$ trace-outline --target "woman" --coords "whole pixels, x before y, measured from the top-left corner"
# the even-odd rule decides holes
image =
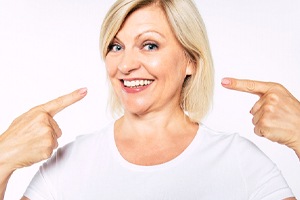
[[[286,199],[293,196],[282,176],[274,164],[251,143],[237,135],[217,133],[205,127],[200,121],[207,111],[211,101],[213,82],[212,62],[204,26],[200,16],[192,1],[154,1],[144,0],[128,1],[117,1],[105,18],[101,34],[101,51],[106,64],[108,76],[113,89],[111,95],[111,105],[114,111],[123,112],[122,116],[99,133],[81,137],[74,142],[58,150],[56,154],[40,168],[22,199],[169,199]],[[61,134],[57,124],[50,119],[60,110],[85,96],[87,89],[83,89],[33,109],[31,113],[51,117],[45,120],[51,129],[52,142]],[[45,157],[48,157],[56,143],[48,145]]]

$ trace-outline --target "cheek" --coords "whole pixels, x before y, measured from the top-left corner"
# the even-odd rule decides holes
[[[116,71],[117,67],[115,67],[115,63],[109,60],[106,60],[105,63],[106,70],[108,75],[110,78],[114,76],[115,75],[117,70]]]
[[[149,67],[157,72],[159,72],[162,74],[171,75],[180,76],[185,75],[186,62],[185,56],[182,52],[182,51],[167,51],[162,53],[158,56],[157,54],[154,56],[150,58],[146,59],[147,64]]]
[[[147,57],[141,58],[142,65],[147,68],[147,70],[151,71],[152,70],[159,70],[161,68],[162,64],[162,63],[161,59],[157,56],[150,56],[152,57]]]
[[[144,67],[145,65],[149,73],[161,79],[164,76],[168,76],[171,72],[172,68],[177,67],[175,66],[174,65],[174,61],[173,61],[167,56],[158,55],[160,56],[155,55],[157,56],[149,57],[151,58],[144,59]]]

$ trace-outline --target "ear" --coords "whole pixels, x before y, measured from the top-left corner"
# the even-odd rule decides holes
[[[195,67],[196,69],[195,65],[195,64],[196,63],[192,62],[189,58],[188,61],[186,69],[186,75],[193,75],[195,72]]]

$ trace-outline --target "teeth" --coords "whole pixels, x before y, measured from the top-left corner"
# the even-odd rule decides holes
[[[154,81],[146,80],[142,80],[126,81],[125,79],[124,84],[126,87],[135,87],[148,85]]]

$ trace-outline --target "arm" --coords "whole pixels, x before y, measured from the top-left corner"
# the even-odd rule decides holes
[[[3,200],[4,198],[4,196],[8,181],[12,173],[13,172],[11,172],[6,168],[8,167],[3,166],[1,162],[0,167],[1,165],[0,178],[0,196],[1,194],[0,199]]]
[[[74,92],[58,98],[47,103],[33,108],[19,117],[15,119],[8,129],[0,137],[0,200],[3,200],[8,181],[10,177],[16,169],[29,166],[33,164],[49,158],[54,150],[58,146],[57,139],[62,135],[60,128],[53,118],[55,114],[56,114],[68,106],[82,99],[86,95],[87,91],[86,89],[75,90]],[[23,199],[27,199],[24,196]]]
[[[250,112],[253,116],[252,122],[255,126],[254,131],[257,135],[264,137],[274,142],[278,142],[287,146],[294,150],[300,160],[300,103],[286,88],[281,85],[277,83],[255,81],[251,80],[243,80],[230,78],[226,78],[222,80],[222,85],[226,88],[239,91],[246,92],[258,95],[261,98],[255,103]]]

